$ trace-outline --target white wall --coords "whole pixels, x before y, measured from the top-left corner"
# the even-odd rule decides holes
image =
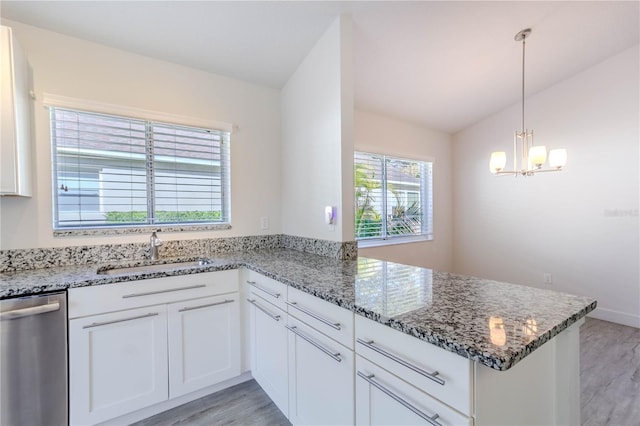
[[[16,35],[27,55],[33,71],[34,88],[37,99],[34,104],[35,126],[35,188],[33,198],[27,199],[3,197],[0,201],[0,249],[147,241],[148,235],[129,235],[94,237],[52,237],[51,159],[48,112],[42,105],[43,92],[58,95],[216,121],[230,122],[239,126],[239,130],[233,134],[231,144],[232,230],[163,234],[162,239],[206,238],[281,233],[280,142],[280,91],[126,52],[3,19],[3,24],[13,27]],[[262,215],[270,218],[270,230],[261,231],[259,226]]]
[[[639,176],[639,50],[636,46],[527,99],[526,104],[527,127],[534,128],[536,143],[568,148],[568,161],[564,172],[543,174],[527,178],[497,177],[489,173],[488,163],[491,151],[511,149],[513,131],[520,126],[520,106],[515,105],[455,135],[453,153],[454,175],[454,268],[456,272],[545,288],[543,273],[552,273],[552,289],[596,297],[599,305],[593,316],[625,324],[640,326]]]
[[[378,153],[420,160],[433,160],[434,237],[432,241],[417,242],[359,249],[359,255],[441,270],[450,271],[453,265],[452,236],[452,187],[451,164],[451,135],[421,126],[374,113],[356,110],[355,121],[355,150]]]
[[[338,18],[321,37],[282,89],[282,221],[284,234],[335,241],[352,241],[354,237],[353,210],[353,83],[352,72],[351,19],[343,16]],[[337,206],[337,224],[332,228],[324,223],[324,206]]]

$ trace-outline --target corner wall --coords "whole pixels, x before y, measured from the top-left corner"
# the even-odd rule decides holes
[[[276,234],[281,234],[280,139],[280,93],[276,90],[134,54],[4,19],[3,24],[12,27],[28,58],[33,72],[34,90],[37,98],[34,104],[34,193],[32,198],[0,197],[0,249],[75,246],[89,244],[144,242],[149,238],[147,234],[83,237],[52,237],[51,153],[48,110],[41,105],[44,93],[236,124],[240,129],[233,133],[231,141],[231,199],[232,229],[227,231],[205,231],[162,234],[163,240],[208,238]],[[269,217],[269,230],[260,230],[260,217]]]
[[[453,136],[454,271],[460,273],[595,297],[599,306],[591,316],[640,328],[640,220],[638,215],[640,183],[639,151],[640,127],[639,47],[636,46],[525,100],[527,127],[535,129],[535,141],[550,148],[565,147],[569,151],[565,171],[558,173],[543,173],[527,178],[490,175],[488,164],[491,151],[506,151],[510,165],[513,132],[520,122],[520,105],[515,105]],[[544,273],[552,273],[553,285],[544,284]]]
[[[283,233],[291,235],[335,241],[351,241],[354,237],[353,210],[353,106],[352,23],[350,17],[340,16],[327,30],[287,82],[281,93],[282,131],[282,215]],[[337,206],[337,221],[335,225],[326,225],[324,221],[324,206]]]

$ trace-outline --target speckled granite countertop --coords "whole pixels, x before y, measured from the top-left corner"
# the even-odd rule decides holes
[[[458,275],[367,258],[343,261],[286,249],[270,249],[239,253],[217,255],[209,265],[180,268],[146,273],[101,274],[97,271],[116,266],[137,266],[140,262],[130,264],[81,266],[30,270],[0,274],[0,299],[83,286],[110,284],[127,281],[246,267],[396,329],[498,370],[507,370],[534,350],[597,307],[594,299],[529,287]],[[164,259],[161,263],[174,263],[177,259]]]

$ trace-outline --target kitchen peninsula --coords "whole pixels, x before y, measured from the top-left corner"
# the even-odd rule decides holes
[[[133,281],[220,271],[241,270],[239,289],[243,295],[245,278],[251,274],[279,284],[289,293],[288,313],[290,318],[297,309],[291,298],[293,294],[304,293],[350,312],[353,325],[344,327],[351,333],[345,341],[314,331],[315,335],[341,349],[342,357],[349,356],[355,360],[351,375],[356,375],[356,401],[352,417],[356,422],[377,423],[375,407],[369,405],[376,392],[389,396],[389,388],[401,392],[406,388],[405,396],[390,399],[395,406],[405,409],[409,416],[427,424],[530,424],[543,422],[547,424],[579,424],[579,327],[585,315],[596,307],[596,300],[546,290],[464,276],[362,257],[355,260],[339,260],[288,249],[277,248],[212,255],[201,254],[211,262],[204,265],[177,266],[149,271],[118,273],[117,268],[139,266],[151,262],[137,261],[115,264],[90,264],[0,273],[0,297],[5,298],[56,290],[111,285]],[[426,399],[433,400],[438,408],[412,411]],[[178,259],[164,259],[154,264],[198,259],[192,256]],[[436,368],[429,364],[434,359],[441,363]],[[419,366],[421,377],[416,376],[415,364]],[[442,389],[454,388],[450,396]],[[394,358],[400,358],[398,366],[392,362]],[[296,407],[289,404],[290,413]]]

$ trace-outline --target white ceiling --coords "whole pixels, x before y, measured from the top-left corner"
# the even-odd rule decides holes
[[[544,2],[422,1],[299,2],[145,1],[3,1],[0,11],[2,17],[144,55],[280,89],[317,40],[339,13],[350,13],[354,22],[355,74],[355,99],[357,108],[386,114],[452,133],[462,129],[518,101],[520,97],[521,71],[521,45],[512,39],[519,30],[530,27],[534,32],[527,42],[526,85],[528,95],[542,90],[640,42],[640,1]]]

